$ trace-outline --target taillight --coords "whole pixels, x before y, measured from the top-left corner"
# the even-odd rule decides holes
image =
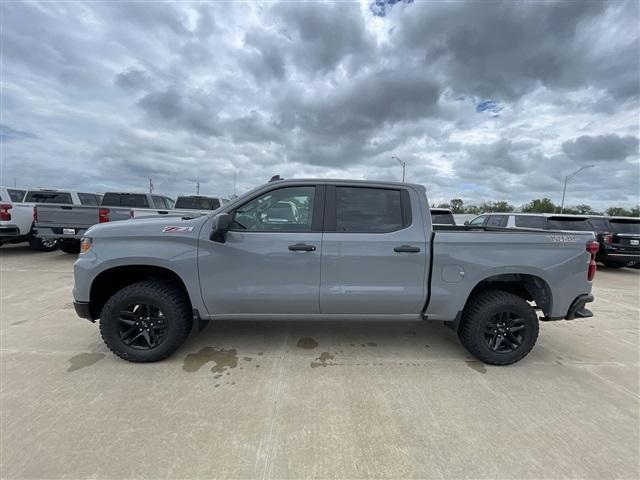
[[[595,275],[597,267],[595,261],[596,255],[599,250],[599,243],[594,240],[589,240],[586,244],[586,250],[590,255],[590,259],[588,267],[587,278],[588,281],[592,281]]]
[[[110,210],[107,208],[100,208],[99,211],[99,223],[104,223],[109,222],[109,216]]]
[[[131,209],[129,211],[129,219],[133,219],[134,217],[134,211],[135,210]]]
[[[8,211],[13,208],[11,204],[0,204],[0,221],[7,221],[11,220],[11,213]]]
[[[613,235],[608,233],[602,235],[603,243],[608,244],[612,244],[613,242]]]
[[[32,215],[34,224],[36,222],[37,222],[38,217],[37,214],[37,208],[35,205],[33,208],[33,213]]]

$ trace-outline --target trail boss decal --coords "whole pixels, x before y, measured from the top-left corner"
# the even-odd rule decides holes
[[[164,226],[162,230],[163,233],[169,233],[186,232],[190,232],[192,231],[194,227],[192,226]]]
[[[550,238],[552,242],[559,243],[574,243],[577,241],[577,237],[574,235],[549,235],[548,237]]]

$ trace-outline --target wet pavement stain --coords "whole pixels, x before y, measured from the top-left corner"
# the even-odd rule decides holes
[[[428,349],[432,347],[431,346],[427,344],[424,346]]]
[[[373,347],[377,347],[378,345],[378,344],[373,342],[369,342],[368,344],[367,342],[367,346]]]
[[[100,360],[105,357],[105,354],[99,353],[81,353],[74,356],[69,359],[70,365],[66,371],[71,372],[76,371],[83,368],[89,367],[93,365]]]
[[[210,362],[214,362],[214,366],[210,369],[212,373],[221,373],[227,369],[232,369],[237,367],[238,361],[237,349],[229,349],[210,347],[204,347],[197,353],[188,354],[184,359],[183,370],[189,372],[197,372],[201,367]]]
[[[329,361],[334,359],[336,355],[333,355],[328,352],[322,352],[318,358],[316,359],[317,361],[310,364],[311,368],[316,368],[321,366],[324,367],[332,365],[334,365],[334,363],[328,363]]]
[[[21,320],[23,321],[18,321],[11,323],[12,327],[14,325],[18,325],[23,324],[29,321],[30,320]]]
[[[242,358],[243,361],[247,361],[248,362],[252,361],[252,357],[246,357],[246,356]]]
[[[304,337],[299,339],[297,343],[297,347],[303,349],[313,349],[317,347],[318,346],[318,342],[312,338],[306,337]]]
[[[482,362],[474,360],[468,360],[470,361],[466,361],[467,366],[468,366],[476,371],[480,373],[485,374],[487,370],[485,365]]]

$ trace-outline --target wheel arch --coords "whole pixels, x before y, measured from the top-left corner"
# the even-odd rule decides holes
[[[185,282],[177,273],[170,269],[162,266],[143,264],[115,266],[102,271],[93,279],[90,290],[90,297],[89,302],[91,318],[95,319],[99,318],[103,307],[107,300],[115,293],[125,287],[141,281],[150,280],[156,280],[161,281],[175,285],[183,291],[190,308],[193,309]]]
[[[474,294],[486,290],[499,290],[508,292],[516,295],[522,298],[526,301],[533,301],[541,309],[545,316],[551,316],[553,301],[552,291],[548,282],[539,276],[527,273],[506,273],[504,274],[498,274],[487,277],[477,283],[471,291],[465,304],[466,308]]]

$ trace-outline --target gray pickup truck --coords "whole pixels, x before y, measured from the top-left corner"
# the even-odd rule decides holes
[[[185,341],[195,321],[225,319],[325,319],[436,320],[448,322],[457,331],[462,343],[475,357],[490,364],[507,365],[522,359],[532,349],[538,336],[539,320],[573,319],[593,316],[584,304],[593,300],[591,293],[598,244],[591,233],[432,225],[425,188],[415,184],[333,180],[281,180],[264,185],[226,204],[214,213],[194,218],[156,218],[93,226],[82,240],[82,252],[75,264],[74,306],[79,316],[94,321],[99,318],[101,335],[108,347],[119,357],[136,362],[158,361],[170,355]]]

